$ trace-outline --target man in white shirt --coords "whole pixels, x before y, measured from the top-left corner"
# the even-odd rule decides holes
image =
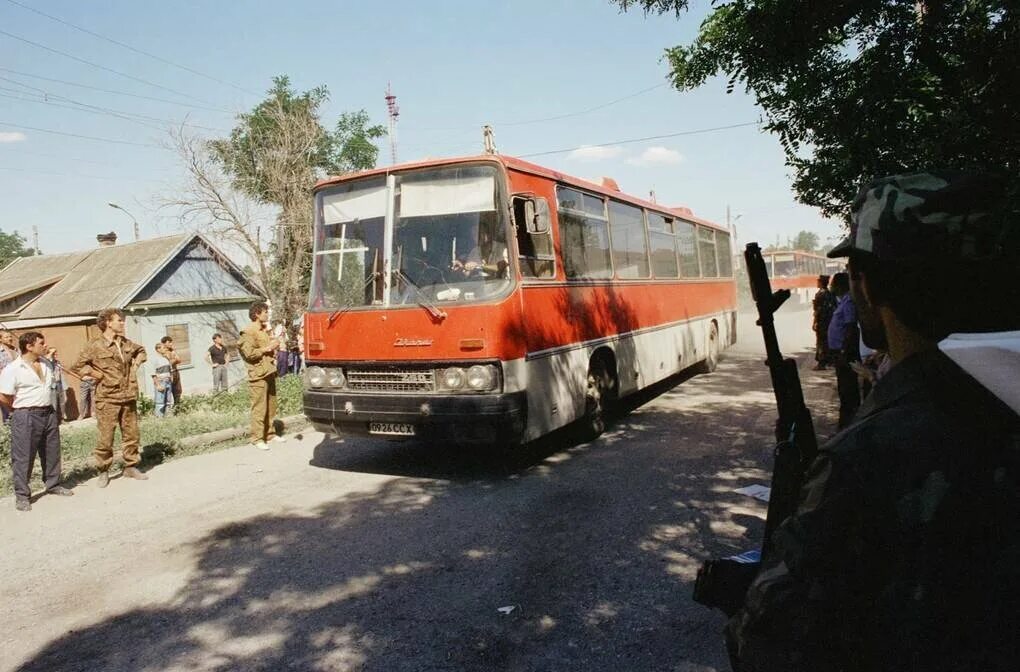
[[[74,493],[60,484],[61,466],[59,419],[55,409],[57,388],[53,367],[43,356],[47,348],[42,333],[31,331],[19,336],[21,356],[6,366],[0,374],[0,404],[11,409],[11,449],[12,473],[17,511],[31,511],[29,483],[36,454],[39,455],[46,493],[70,497]]]

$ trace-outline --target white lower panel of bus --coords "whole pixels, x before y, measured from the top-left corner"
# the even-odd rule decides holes
[[[505,391],[527,389],[528,417],[525,440],[532,440],[579,418],[584,414],[588,366],[593,353],[602,347],[611,351],[616,361],[620,395],[625,396],[664,379],[696,364],[705,358],[711,325],[715,321],[719,336],[718,344],[720,353],[731,341],[732,312],[726,312],[711,316],[638,331],[532,354],[525,358],[504,363]]]

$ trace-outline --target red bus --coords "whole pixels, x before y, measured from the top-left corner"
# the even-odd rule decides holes
[[[315,240],[310,302],[304,325],[307,364],[303,410],[316,428],[325,432],[439,439],[455,442],[519,444],[576,421],[593,438],[604,429],[603,411],[614,401],[693,366],[714,370],[720,351],[735,340],[736,300],[729,232],[680,208],[668,208],[623,194],[610,179],[599,185],[513,158],[492,154],[402,165],[322,180],[315,186]]]
[[[827,259],[824,255],[798,250],[776,250],[763,252],[763,256],[772,287],[776,289],[789,289],[800,303],[810,303],[817,288],[818,276],[823,274],[830,275],[844,269],[838,260]]]

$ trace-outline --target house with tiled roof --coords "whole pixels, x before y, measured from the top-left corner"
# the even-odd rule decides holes
[[[95,326],[96,314],[104,308],[117,307],[126,313],[127,337],[142,344],[151,355],[155,344],[164,336],[171,336],[182,359],[181,376],[184,393],[208,391],[212,386],[211,370],[204,357],[214,333],[220,333],[231,354],[229,378],[232,383],[243,378],[244,368],[235,351],[238,333],[249,321],[247,311],[251,303],[262,298],[265,292],[232,261],[200,233],[186,233],[116,245],[116,234],[97,235],[99,246],[87,251],[17,258],[0,271],[0,326],[19,333],[29,330],[42,331],[48,343],[57,347],[61,362],[72,363],[85,343],[99,333]],[[151,365],[145,364],[140,372],[140,387],[151,397]],[[65,384],[75,390],[78,382],[65,375]]]

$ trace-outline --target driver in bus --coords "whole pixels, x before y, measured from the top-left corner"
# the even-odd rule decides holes
[[[508,266],[508,251],[505,242],[493,240],[491,228],[484,226],[479,226],[479,236],[477,245],[470,250],[465,256],[455,260],[451,266],[452,270],[459,272],[468,277],[479,274],[485,277],[505,278]]]

